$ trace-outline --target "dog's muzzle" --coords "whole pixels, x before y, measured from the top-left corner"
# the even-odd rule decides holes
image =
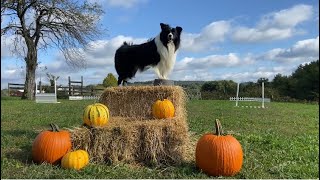
[[[168,40],[171,41],[173,40],[173,34],[171,33],[169,34],[168,35]]]

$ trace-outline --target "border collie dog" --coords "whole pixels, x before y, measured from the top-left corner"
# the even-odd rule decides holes
[[[178,26],[174,28],[170,27],[168,24],[160,23],[161,31],[159,35],[152,39],[142,44],[131,44],[124,42],[122,46],[117,49],[115,55],[115,68],[117,72],[118,76],[118,85],[126,85],[128,80],[135,76],[135,75],[138,70],[142,72],[150,67],[154,68],[155,72],[160,79],[167,79],[169,74],[172,70],[176,60],[176,54],[178,49],[180,45],[180,37],[182,30],[182,28]]]

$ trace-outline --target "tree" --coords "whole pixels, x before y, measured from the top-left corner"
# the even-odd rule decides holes
[[[201,87],[201,91],[211,91],[209,92],[216,91],[218,89],[217,86],[217,82],[215,81],[211,81],[204,83]]]
[[[262,82],[264,82],[264,86],[268,86],[269,84],[269,79],[267,78],[259,78],[257,81],[258,86],[261,86],[262,84]]]
[[[1,0],[1,35],[13,35],[15,48],[13,52],[19,53],[23,58],[26,64],[26,75],[24,93],[22,97],[24,99],[34,99],[35,75],[36,68],[38,67],[38,49],[45,50],[49,47],[56,47],[62,52],[68,64],[78,67],[82,67],[85,61],[81,53],[83,48],[86,48],[87,44],[103,31],[99,30],[98,21],[103,12],[100,6],[96,3],[90,3],[86,0],[81,1],[71,0]],[[5,15],[8,22],[3,26]],[[19,48],[25,49],[27,51],[20,52]]]
[[[293,72],[291,77],[294,88],[293,89],[294,94],[293,95],[294,98],[302,100],[318,100],[319,98],[319,60],[317,60],[304,65],[300,65],[295,72]]]
[[[272,82],[272,87],[278,91],[281,96],[302,100],[319,101],[319,60],[317,60],[304,65],[299,65],[297,69],[293,72],[291,76],[282,76],[281,74],[277,74],[274,78]]]
[[[60,77],[61,76],[56,76],[50,73],[46,73],[48,79],[50,83],[50,86],[55,86],[55,81],[57,81]]]
[[[117,80],[113,74],[111,73],[109,73],[105,79],[103,81],[103,86],[106,87],[112,87],[117,86]]]
[[[287,76],[282,76],[281,74],[277,74],[274,78],[272,82],[272,85],[274,89],[276,89],[281,96],[289,96],[290,92],[289,79]]]

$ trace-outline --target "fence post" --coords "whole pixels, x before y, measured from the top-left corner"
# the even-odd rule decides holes
[[[264,108],[264,82],[262,82],[262,108]]]
[[[39,92],[41,95],[42,91],[42,83],[40,79],[39,84]],[[36,89],[37,91],[37,86]]]
[[[69,92],[69,96],[71,96],[71,81],[70,76],[68,76],[68,80]]]
[[[37,81],[35,81],[35,96],[37,93]]]
[[[57,100],[57,93],[56,82],[56,78],[54,81],[54,87],[55,97],[56,102]]]
[[[83,94],[83,76],[81,76],[81,88],[80,93],[82,97]]]
[[[239,90],[239,83],[237,83],[237,87],[236,100],[236,108],[238,106],[238,102]]]
[[[94,88],[95,87],[91,86],[91,96],[95,95],[93,94]]]

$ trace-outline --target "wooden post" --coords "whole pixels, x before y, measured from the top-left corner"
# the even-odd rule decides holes
[[[83,95],[83,76],[81,76],[81,86],[80,93],[82,97]]]
[[[8,96],[10,96],[10,83],[8,83]]]
[[[68,76],[68,80],[69,92],[69,97],[71,94],[71,81],[70,76]]]
[[[42,93],[42,83],[40,79],[39,84],[39,93]],[[37,86],[36,89],[37,91]]]

